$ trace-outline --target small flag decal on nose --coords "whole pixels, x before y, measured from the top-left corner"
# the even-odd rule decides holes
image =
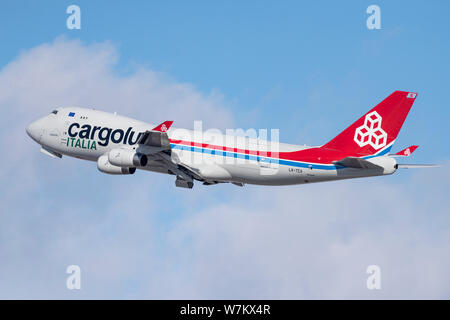
[[[70,117],[74,117],[75,115],[75,113],[73,112],[71,112],[67,115]]]

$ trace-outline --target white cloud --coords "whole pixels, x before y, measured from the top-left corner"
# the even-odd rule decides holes
[[[2,69],[0,77],[0,103],[11,112],[20,114],[22,118],[32,121],[35,116],[48,113],[55,106],[80,106],[93,107],[107,111],[113,111],[151,121],[157,121],[177,118],[176,124],[183,126],[192,126],[193,120],[202,119],[210,126],[222,128],[231,124],[233,118],[224,106],[223,96],[216,89],[207,95],[201,94],[193,85],[186,83],[178,83],[167,76],[144,67],[135,66],[134,70],[125,75],[120,75],[116,68],[119,56],[114,46],[108,42],[90,45],[84,45],[79,41],[60,38],[51,43],[44,44],[24,52],[14,61]]]
[[[133,266],[122,260],[128,256],[141,253],[125,248],[127,241],[114,236],[123,231],[128,239],[133,239],[131,233],[145,226],[145,233],[150,232],[151,225],[138,219],[150,213],[161,194],[153,183],[161,181],[168,185],[168,178],[152,174],[133,177],[134,181],[141,179],[141,187],[123,185],[133,183],[130,178],[105,176],[97,171],[95,164],[78,161],[66,157],[61,160],[50,159],[41,154],[38,147],[24,132],[28,124],[59,106],[86,106],[131,116],[152,123],[174,118],[176,127],[192,127],[193,120],[202,119],[208,127],[230,127],[232,122],[231,114],[227,111],[223,97],[216,89],[205,95],[188,83],[179,83],[166,75],[138,65],[125,75],[118,72],[119,55],[114,46],[109,42],[87,45],[79,41],[60,38],[23,52],[0,71],[0,105],[3,115],[0,119],[2,130],[0,142],[3,151],[0,175],[2,180],[0,225],[2,242],[0,246],[0,297],[49,297],[66,293],[65,288],[54,291],[50,289],[52,283],[65,275],[53,276],[49,272],[65,271],[66,256],[78,257],[80,261],[91,261],[95,266],[99,256],[104,264],[110,261],[114,266],[113,272],[120,272],[122,266]],[[107,274],[110,268],[100,264],[96,274]],[[123,219],[123,224],[117,225],[110,221],[112,217]],[[94,247],[89,243],[92,238],[96,238]],[[104,243],[103,238],[109,239],[111,243]],[[140,198],[134,197],[138,192],[142,193]],[[75,263],[68,257],[67,264]],[[174,182],[170,179],[171,189]]]
[[[170,243],[180,263],[187,272],[172,286],[180,288],[178,298],[192,295],[196,298],[332,298],[441,298],[449,296],[450,278],[447,271],[450,267],[449,234],[450,218],[448,214],[449,200],[442,196],[441,190],[447,190],[450,173],[447,167],[438,171],[422,173],[399,173],[413,175],[414,184],[393,185],[387,181],[369,180],[350,181],[275,189],[256,188],[245,194],[245,200],[236,198],[213,208],[209,207],[179,223],[171,232]],[[382,273],[382,291],[371,291],[366,288],[366,267],[373,264],[380,265]]]
[[[89,45],[85,45],[79,41],[59,38],[52,43],[46,43],[21,53],[16,59],[4,67],[0,73],[0,105],[3,115],[0,119],[0,124],[4,133],[0,139],[0,146],[9,151],[3,155],[3,165],[0,169],[0,177],[5,180],[20,179],[28,182],[20,184],[19,188],[29,185],[34,187],[32,178],[42,165],[47,165],[52,162],[41,162],[42,155],[29,149],[36,146],[25,133],[26,126],[31,122],[47,114],[56,107],[65,106],[94,107],[101,110],[119,113],[152,123],[172,119],[176,120],[175,126],[192,128],[194,120],[203,119],[205,127],[213,127],[224,128],[232,125],[232,116],[226,108],[223,97],[216,89],[206,95],[200,92],[191,84],[176,82],[164,74],[137,65],[134,70],[126,75],[120,75],[117,69],[119,54],[113,45],[107,42]]]

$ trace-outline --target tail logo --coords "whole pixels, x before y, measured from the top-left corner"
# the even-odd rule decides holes
[[[381,125],[382,121],[382,117],[375,111],[373,111],[365,116],[364,124],[355,130],[354,141],[361,147],[368,145],[372,146],[376,150],[377,150],[383,147],[387,144],[387,133],[382,129]]]

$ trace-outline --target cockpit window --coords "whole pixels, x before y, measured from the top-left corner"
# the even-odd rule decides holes
[[[53,110],[51,113],[56,115],[58,112],[58,110]]]

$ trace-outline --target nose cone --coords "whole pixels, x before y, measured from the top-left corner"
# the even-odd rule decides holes
[[[40,142],[42,129],[43,129],[41,125],[42,122],[41,119],[30,124],[26,129],[27,134],[35,141],[38,143]]]

